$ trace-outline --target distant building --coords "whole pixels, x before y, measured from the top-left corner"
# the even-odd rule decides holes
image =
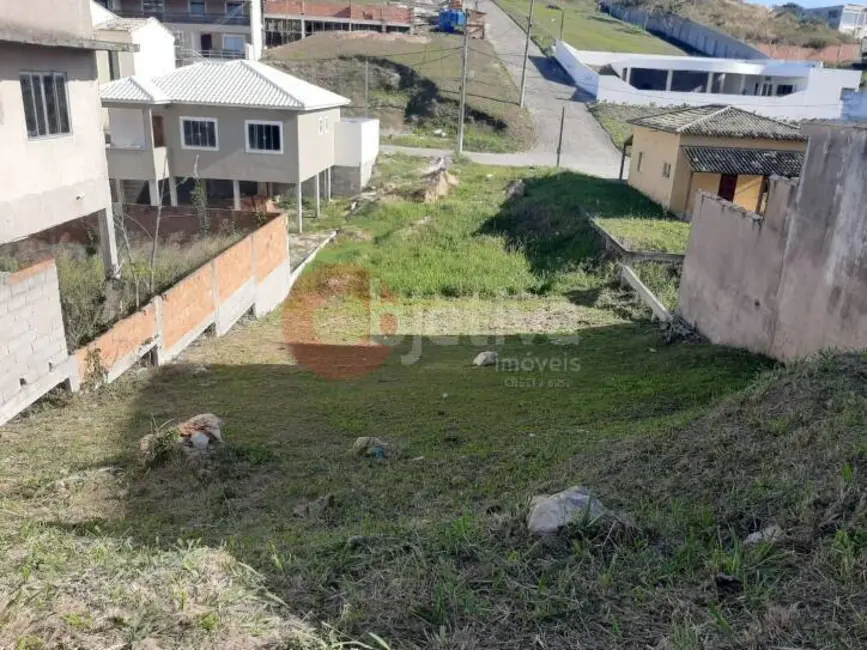
[[[94,0],[99,4],[123,18],[155,18],[164,24],[174,35],[177,42],[178,64],[183,65],[207,59],[227,60],[244,58],[257,60],[261,57],[263,32],[261,0]]]
[[[838,31],[860,37],[867,36],[867,5],[853,4],[846,4],[815,8],[805,8],[802,15],[819,19]]]
[[[278,46],[322,32],[343,31],[411,32],[413,25],[414,13],[412,8],[404,6],[379,5],[360,2],[339,2],[300,0],[264,0],[265,39],[268,46]]]
[[[673,212],[682,215],[691,215],[696,196],[701,189],[752,211],[762,213],[767,199],[769,176],[799,177],[807,141],[798,127],[727,106],[709,105],[703,107],[674,109],[631,121],[633,128],[631,165],[628,182],[632,186]]]
[[[857,90],[861,80],[861,71],[825,68],[819,61],[787,61],[768,59],[739,60],[719,58],[655,55],[577,50],[563,41],[556,41],[556,58],[579,88],[598,101],[649,106],[701,106],[709,103],[731,105],[770,117],[796,120],[811,119],[837,119],[841,115],[843,90]]]

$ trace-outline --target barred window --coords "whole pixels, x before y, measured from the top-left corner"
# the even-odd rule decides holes
[[[66,84],[66,76],[62,73],[33,73],[21,73],[20,79],[28,137],[32,139],[65,134],[70,134],[70,122]]]
[[[182,144],[183,148],[190,149],[197,149],[218,150],[217,124],[217,120],[210,118],[197,118],[181,117]]]
[[[247,135],[247,152],[283,154],[282,127],[282,122],[252,121],[246,121]]]

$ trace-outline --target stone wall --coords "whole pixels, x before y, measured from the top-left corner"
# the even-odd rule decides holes
[[[801,179],[797,185],[781,179],[773,180],[768,208],[764,216],[755,215],[709,195],[703,195],[695,212],[680,290],[680,309],[683,317],[714,342],[742,347],[782,360],[801,358],[828,348],[852,350],[867,348],[867,260],[864,255],[867,238],[867,184],[867,126],[832,123],[806,125],[804,130],[810,138]]]

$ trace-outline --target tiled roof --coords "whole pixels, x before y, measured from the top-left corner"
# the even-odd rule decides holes
[[[707,106],[683,108],[665,111],[652,115],[631,120],[629,124],[673,133],[704,136],[742,138],[755,138],[777,140],[806,140],[797,126],[748,112],[731,106],[719,105],[707,105]]]
[[[117,103],[150,103],[161,104],[172,103],[305,110],[329,108],[348,104],[350,100],[262,63],[245,60],[226,62],[205,62],[179,68],[169,73],[149,79],[130,77],[106,84],[101,90],[101,97],[104,102]],[[150,97],[143,97],[143,92]]]
[[[94,30],[125,31],[131,32],[147,25],[150,19],[146,18],[127,18],[115,17],[94,26]]]
[[[800,175],[805,153],[798,151],[767,150],[743,148],[684,146],[682,149],[693,171],[724,174],[749,175],[796,177]]]

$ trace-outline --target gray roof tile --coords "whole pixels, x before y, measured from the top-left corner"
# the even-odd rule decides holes
[[[797,151],[768,150],[744,148],[685,146],[682,149],[693,171],[726,174],[796,177],[800,175],[805,153]]]
[[[682,108],[665,111],[652,115],[631,120],[629,124],[673,133],[704,136],[802,141],[806,139],[798,127],[791,124],[745,111],[732,106],[718,105],[706,105],[708,106]]]

